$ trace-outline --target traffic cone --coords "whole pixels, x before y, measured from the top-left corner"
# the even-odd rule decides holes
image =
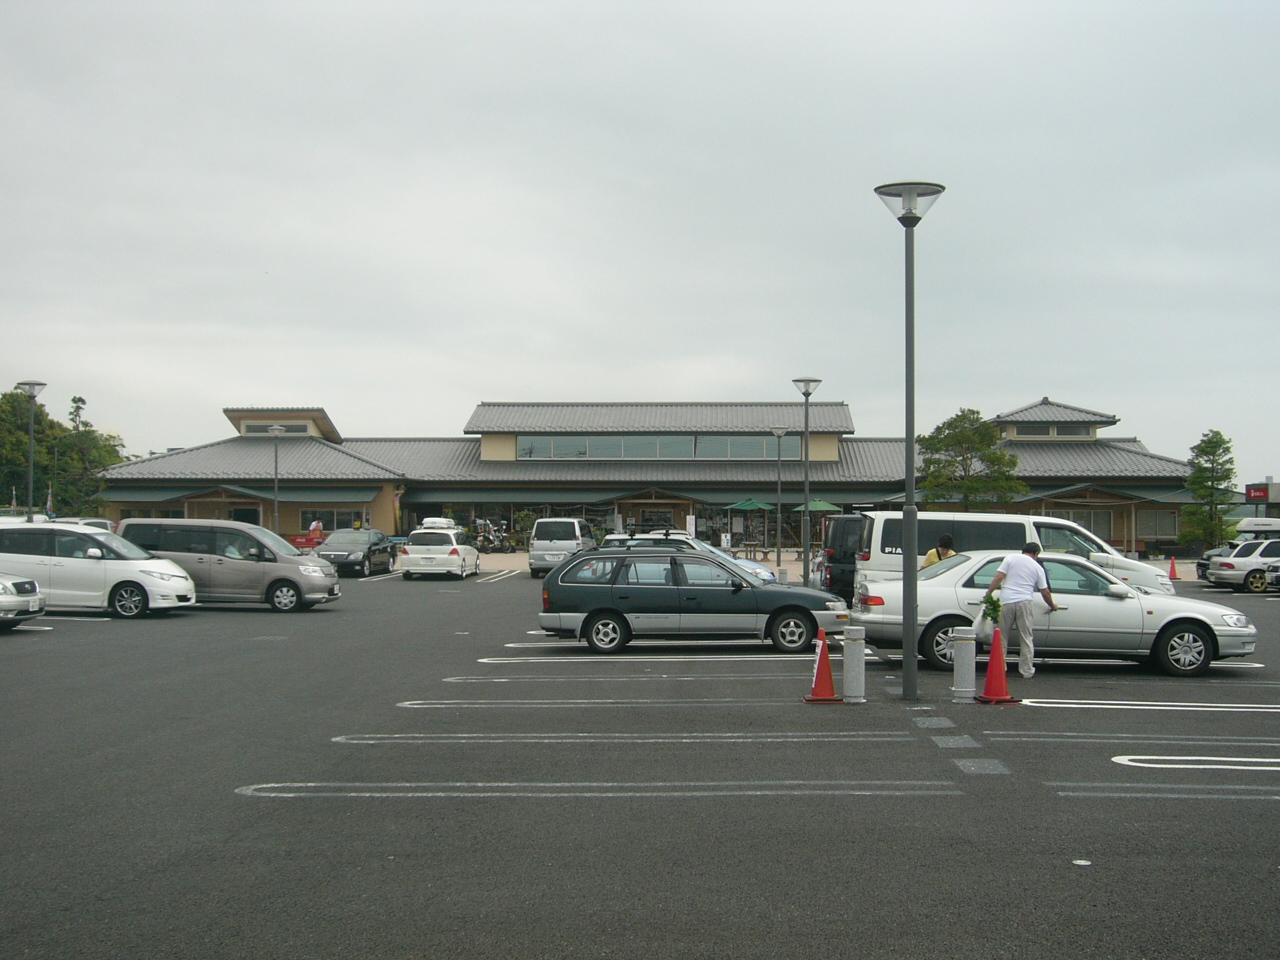
[[[1169,576],[1171,580],[1180,579],[1177,571],[1176,558],[1171,556],[1170,559],[1170,567]]]
[[[1002,637],[1000,630],[997,626],[994,630],[992,644],[990,650],[983,693],[975,698],[978,702],[995,704],[1016,703],[1021,701],[1009,695],[1006,678],[1006,670]]]
[[[843,699],[835,694],[829,654],[827,637],[823,628],[818,629],[818,647],[811,693],[803,699],[805,703],[843,703]]]

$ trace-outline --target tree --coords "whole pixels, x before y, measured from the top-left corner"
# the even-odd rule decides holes
[[[1227,540],[1225,517],[1235,500],[1235,492],[1232,487],[1236,474],[1231,441],[1214,428],[1202,435],[1201,440],[1191,448],[1191,456],[1188,461],[1191,471],[1185,482],[1186,487],[1199,503],[1184,507],[1182,511],[1179,539],[1185,543],[1201,541],[1208,547],[1216,547]]]
[[[947,419],[929,435],[917,439],[922,456],[924,473],[920,485],[924,502],[958,502],[962,510],[967,512],[973,504],[1008,503],[1017,495],[1029,492],[1029,487],[1016,477],[1017,457],[999,448],[1001,437],[997,427],[984,419],[978,410],[962,408],[959,413]]]
[[[99,432],[84,418],[85,398],[72,397],[72,407],[69,415],[70,427],[49,417],[46,408],[37,401],[35,413],[35,458],[34,481],[35,510],[42,512],[50,498],[55,513],[62,515],[94,514],[105,503],[96,496],[101,488],[100,471],[125,459],[122,452],[123,442],[119,437]],[[8,497],[25,506],[27,484],[29,399],[18,390],[0,394],[0,474]]]

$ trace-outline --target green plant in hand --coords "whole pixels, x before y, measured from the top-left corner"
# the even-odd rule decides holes
[[[997,625],[1000,621],[1002,606],[1001,601],[994,595],[986,595],[982,603],[983,615],[993,623]]]

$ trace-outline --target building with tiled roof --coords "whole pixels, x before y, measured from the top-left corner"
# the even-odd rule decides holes
[[[730,505],[750,499],[776,505],[781,475],[781,503],[794,536],[794,516],[803,499],[803,403],[480,403],[458,438],[343,438],[322,407],[225,409],[237,436],[117,465],[103,474],[112,517],[154,515],[258,520],[270,516],[278,482],[282,534],[299,535],[317,518],[329,529],[361,522],[391,532],[412,528],[424,517],[449,515],[466,524],[478,519],[514,519],[517,511],[589,517],[603,529],[691,524],[708,537],[731,531],[737,539],[766,540],[762,514],[732,514]],[[1002,430],[1002,446],[1019,457],[1018,473],[1032,492],[999,510],[1069,516],[1124,549],[1143,550],[1176,537],[1177,510],[1190,499],[1184,486],[1186,462],[1152,453],[1137,438],[1106,438],[1098,432],[1119,422],[1119,417],[1045,399],[990,418]],[[846,403],[810,403],[810,495],[846,510],[902,503],[905,443],[901,438],[859,438]],[[771,431],[786,428],[780,441]]]

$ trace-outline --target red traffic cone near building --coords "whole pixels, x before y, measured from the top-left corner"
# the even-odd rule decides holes
[[[994,629],[992,644],[990,650],[983,693],[975,698],[978,702],[995,704],[1016,703],[1021,701],[1009,695],[1006,678],[1006,669],[1001,631],[998,627]]]
[[[1180,579],[1177,571],[1176,558],[1170,556],[1170,567],[1169,576],[1171,580]]]
[[[818,646],[811,694],[803,698],[805,703],[843,703],[843,699],[835,694],[827,639],[824,628],[819,628],[817,642]]]

